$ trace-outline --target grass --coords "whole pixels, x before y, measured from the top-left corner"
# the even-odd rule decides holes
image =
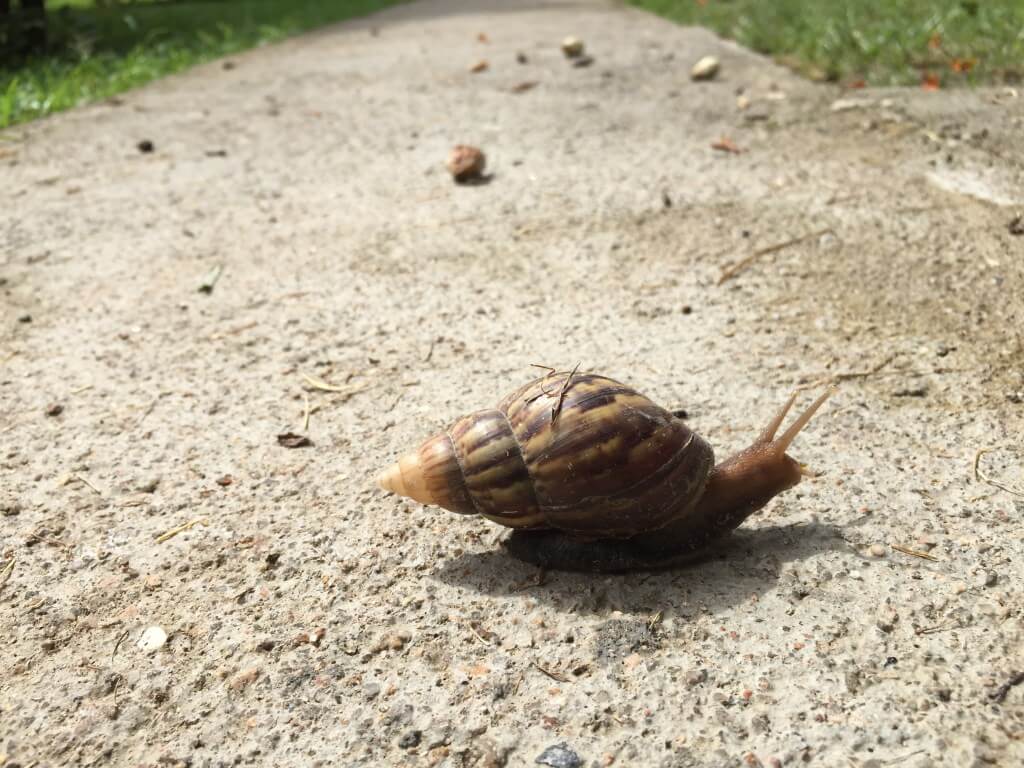
[[[51,0],[47,5],[50,48],[46,55],[19,62],[0,63],[0,128],[110,96],[196,64],[284,38],[306,30],[372,12],[402,0],[162,0],[94,3],[89,0]]]
[[[680,22],[706,26],[755,50],[771,56],[813,78],[840,81],[850,85],[924,85],[930,88],[987,83],[1018,83],[1024,78],[1024,0],[629,0],[634,4]],[[132,0],[50,0],[48,20],[51,48],[47,55],[16,63],[0,64],[0,128],[109,96],[194,65],[333,22],[364,14],[403,0]]]
[[[989,83],[1019,83],[1024,76],[1024,0],[630,0],[633,4],[682,23],[702,25],[759,52],[770,56],[810,77],[856,85],[921,85],[932,88]]]

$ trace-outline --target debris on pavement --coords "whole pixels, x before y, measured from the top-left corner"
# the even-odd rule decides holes
[[[168,639],[167,633],[159,626],[149,626],[141,635],[136,643],[137,647],[144,652],[151,653],[163,647],[166,643]]]
[[[582,55],[585,47],[582,40],[573,36],[568,36],[562,40],[561,49],[564,55],[568,58],[575,58]]]
[[[718,58],[709,55],[701,58],[693,65],[690,75],[692,80],[697,81],[703,81],[710,80],[716,77],[720,69],[720,62]]]
[[[711,143],[711,148],[720,151],[736,154],[740,154],[744,151],[739,147],[730,139],[726,137],[723,137]]]
[[[456,145],[451,152],[447,164],[447,168],[456,182],[460,183],[481,177],[486,164],[486,157],[480,149],[467,145]]]
[[[579,768],[583,765],[583,761],[579,755],[565,742],[560,742],[545,749],[535,760],[535,764],[547,766],[551,768]]]
[[[313,444],[310,438],[306,436],[291,432],[287,432],[276,435],[278,444],[289,449],[293,449],[311,446]]]
[[[198,292],[209,295],[212,294],[213,290],[223,271],[223,264],[216,264],[203,278],[198,287]]]

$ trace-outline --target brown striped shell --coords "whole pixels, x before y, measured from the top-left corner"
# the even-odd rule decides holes
[[[478,514],[511,528],[554,528],[585,537],[625,537],[657,529],[687,513],[701,496],[714,461],[713,452],[707,442],[669,413],[629,387],[595,374],[557,374],[536,379],[503,399],[496,408],[465,415],[381,474],[377,481],[386,490],[462,514]]]

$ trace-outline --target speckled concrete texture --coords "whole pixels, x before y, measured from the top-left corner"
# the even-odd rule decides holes
[[[1014,222],[1024,208],[1024,98],[1015,92],[854,91],[813,84],[710,34],[602,2],[423,1],[190,71],[132,93],[0,134],[0,763],[6,766],[529,766],[903,766],[1024,764],[1024,686],[1007,685],[1023,667],[1021,565],[1024,560],[1024,239]],[[721,457],[746,443],[793,388],[839,379],[840,390],[791,451],[818,474],[779,498],[700,564],[668,573],[594,576],[537,571],[502,554],[498,526],[387,497],[371,481],[392,459],[464,412],[487,407],[534,375],[531,362],[570,369],[575,363],[629,383],[666,407],[680,408]],[[443,165],[455,143],[477,144],[488,155],[489,184],[454,186]],[[565,34],[582,38],[593,63],[577,68],[558,49]],[[689,68],[705,54],[721,58],[717,79],[692,83]],[[197,289],[220,266],[212,293]],[[723,269],[752,257],[723,283]]]

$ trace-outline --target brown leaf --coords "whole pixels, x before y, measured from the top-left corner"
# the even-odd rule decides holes
[[[472,73],[479,73],[484,71],[488,69],[489,65],[486,60],[480,60],[470,67],[469,71]]]
[[[711,148],[717,150],[735,154],[739,154],[743,152],[732,140],[726,137],[722,137],[711,144]]]
[[[538,85],[538,81],[523,81],[513,86],[510,90],[511,93],[517,94],[525,92],[532,89]]]
[[[929,72],[922,77],[921,86],[922,89],[928,91],[938,91],[941,87],[941,81],[937,74]]]
[[[311,446],[312,442],[308,437],[291,432],[277,434],[277,440],[280,445],[287,448],[298,448]]]

